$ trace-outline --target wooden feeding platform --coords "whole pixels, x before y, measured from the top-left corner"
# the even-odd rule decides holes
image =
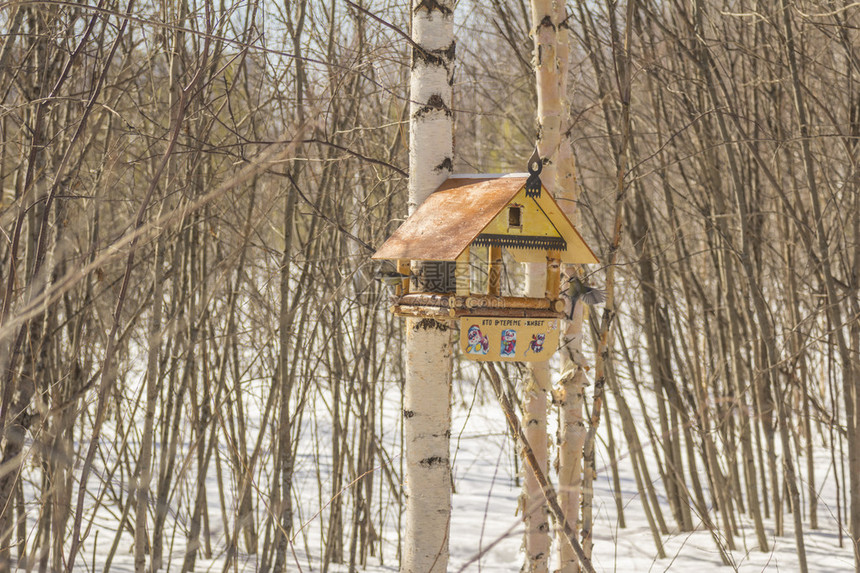
[[[400,316],[444,320],[459,319],[464,355],[477,360],[546,360],[552,352],[542,352],[543,347],[556,348],[559,319],[564,317],[565,302],[560,296],[560,264],[597,263],[596,257],[539,179],[540,162],[536,161],[528,174],[451,176],[433,193],[373,255],[373,259],[394,261],[403,277],[392,298],[392,312]],[[546,263],[545,297],[501,296],[502,253],[504,248],[519,263]],[[477,292],[472,288],[470,254],[479,249],[486,254],[486,287]],[[516,351],[516,337],[520,334],[533,336],[528,349]],[[498,352],[489,350],[491,337],[499,338]],[[447,268],[454,264],[454,273]]]

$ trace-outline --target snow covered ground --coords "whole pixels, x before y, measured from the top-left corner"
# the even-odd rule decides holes
[[[516,513],[519,490],[515,483],[514,451],[499,404],[492,400],[477,401],[468,383],[455,392],[454,418],[451,445],[455,489],[451,526],[449,571],[492,572],[518,572],[522,560],[521,547],[522,525]],[[799,571],[790,515],[785,516],[786,535],[774,537],[772,522],[766,522],[771,550],[766,553],[758,552],[752,523],[742,523],[741,535],[736,538],[737,550],[732,553],[733,567],[723,567],[711,534],[702,528],[694,532],[676,533],[662,537],[668,558],[656,559],[655,547],[638,495],[629,460],[622,451],[619,464],[627,528],[619,528],[611,486],[611,474],[604,447],[598,444],[598,480],[594,487],[595,541],[593,560],[598,572],[680,572],[703,573],[710,571]],[[308,431],[304,432],[297,465],[297,485],[300,492],[314,492],[309,496],[301,495],[297,523],[305,525],[296,540],[290,571],[320,571],[320,514],[325,515],[326,500],[316,494],[319,482],[325,483],[330,469],[326,451],[319,452],[317,444],[326,444],[327,427],[306,422]],[[835,507],[835,484],[828,450],[816,451],[817,478],[821,486],[819,504],[819,529],[804,533],[810,572],[853,572],[852,553],[847,547],[839,547]],[[108,568],[104,566],[113,546],[119,515],[101,511],[79,557],[76,571],[133,571],[130,535],[121,536]],[[219,494],[214,474],[208,498],[212,517],[210,525],[213,560],[198,558],[196,571],[222,571],[226,535],[220,517]],[[366,571],[379,572],[396,571],[397,519],[392,505],[386,518],[384,566],[375,557]],[[393,444],[398,437],[399,397],[391,394],[384,415],[383,443]],[[184,548],[184,534],[167,535],[170,572],[180,570]],[[242,554],[236,571],[256,571],[258,556]],[[182,515],[172,515],[167,527],[182,531]],[[662,509],[668,522],[672,518],[667,502]],[[262,509],[266,492],[257,492]],[[347,571],[345,567],[333,566],[330,571]],[[96,486],[98,479],[92,478],[89,486]],[[650,475],[657,476],[656,465]]]
[[[465,400],[455,404],[451,448],[455,489],[451,526],[449,571],[491,572],[518,572],[522,561],[520,549],[523,529],[516,512],[519,489],[515,484],[514,451],[500,407],[493,401],[469,403],[468,389]],[[741,523],[741,534],[734,539],[738,550],[731,553],[733,567],[723,567],[711,533],[701,527],[695,532],[678,532],[662,537],[667,558],[656,559],[655,545],[639,499],[630,463],[622,453],[619,463],[627,528],[619,528],[612,489],[609,462],[602,447],[598,445],[598,480],[595,485],[595,541],[593,559],[596,570],[602,572],[682,572],[699,573],[736,570],[741,572],[772,571],[794,572],[799,570],[790,515],[786,515],[784,536],[774,537],[772,521],[765,521],[771,548],[766,554],[758,551],[752,521]],[[809,570],[815,572],[853,572],[853,556],[848,546],[839,547],[836,511],[833,505],[836,496],[829,451],[822,449],[816,452],[817,479],[822,483],[819,500],[819,529],[804,531]],[[672,518],[668,503],[664,499],[663,512],[668,522]],[[392,567],[368,567],[369,572],[395,571]],[[654,465],[650,475],[658,475]],[[620,426],[614,435],[621,436]],[[657,484],[658,492],[662,491],[662,484]]]
[[[513,485],[513,463],[510,456],[511,444],[505,433],[505,422],[497,403],[473,407],[470,416],[461,410],[456,412],[453,436],[460,434],[460,440],[452,439],[452,451],[456,451],[454,473],[457,490],[453,502],[450,571],[517,571],[521,562],[520,548],[522,531],[514,512],[519,491]],[[597,571],[612,572],[679,572],[702,573],[709,571],[776,571],[793,572],[799,569],[790,514],[785,517],[785,536],[774,537],[772,522],[766,522],[771,551],[764,553],[758,551],[752,521],[743,524],[740,535],[735,540],[738,549],[732,553],[733,567],[723,567],[710,532],[703,529],[693,532],[676,533],[663,537],[667,559],[655,559],[655,545],[640,503],[631,467],[624,458],[619,462],[627,528],[620,530],[612,492],[611,477],[604,449],[598,446],[598,480],[595,484],[595,533],[593,561]],[[848,546],[839,548],[836,512],[834,507],[835,489],[829,451],[816,451],[817,479],[825,481],[819,499],[819,529],[803,531],[810,571],[826,572],[853,571],[853,556]],[[667,501],[662,508],[667,521],[672,517]],[[654,466],[652,476],[658,475]]]

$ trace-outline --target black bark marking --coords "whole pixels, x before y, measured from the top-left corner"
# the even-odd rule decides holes
[[[425,467],[430,468],[444,464],[447,464],[447,459],[439,456],[432,456],[424,459],[419,462],[420,465]]]
[[[418,61],[420,61],[429,66],[443,66],[448,68],[455,58],[456,48],[456,42],[452,41],[447,48],[432,50],[427,50],[420,46],[413,46],[411,63],[413,70]]]
[[[450,157],[446,157],[441,163],[433,169],[438,172],[443,170],[452,171],[453,167],[452,160]]]
[[[546,15],[542,20],[538,26],[537,28],[539,29],[545,27],[549,27],[553,29],[554,30],[556,30],[556,27],[551,18],[549,15]]]
[[[448,108],[440,94],[434,94],[430,96],[425,107],[429,107],[439,109],[443,109],[448,110]]]
[[[438,330],[443,332],[449,329],[448,325],[443,322],[436,320],[432,318],[423,318],[415,325],[414,330]]]
[[[452,15],[452,9],[440,3],[439,0],[420,0],[413,10],[413,13],[416,13],[422,9],[426,10],[429,13],[436,11],[440,12],[444,15]]]
[[[417,119],[436,111],[443,111],[447,117],[451,117],[452,113],[449,107],[445,103],[440,93],[431,95],[426,104],[417,110],[412,116]]]

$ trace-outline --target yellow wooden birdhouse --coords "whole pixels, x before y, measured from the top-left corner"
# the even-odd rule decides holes
[[[543,346],[554,350],[558,337],[558,319],[562,318],[565,304],[559,295],[560,263],[588,264],[599,261],[539,179],[540,167],[527,174],[493,175],[455,175],[446,180],[373,255],[373,259],[395,261],[404,278],[392,300],[394,313],[403,316],[461,319],[461,347],[467,357],[479,360],[502,360],[535,361],[547,359],[552,352],[543,352]],[[502,296],[500,280],[503,248],[518,262],[547,263],[546,293],[544,297]],[[446,261],[456,263],[455,282],[439,292],[417,292],[407,277],[420,273],[421,262]],[[470,253],[477,248],[486,252],[486,288],[477,293],[472,290]]]

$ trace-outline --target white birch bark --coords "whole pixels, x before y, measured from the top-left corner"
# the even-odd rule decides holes
[[[556,13],[550,0],[531,0],[533,34],[535,45],[534,60],[537,88],[537,117],[539,126],[538,151],[544,163],[541,179],[548,192],[556,194],[555,180],[560,136],[561,103],[559,95],[558,62],[556,41]],[[524,480],[521,501],[525,526],[524,545],[526,555],[523,571],[542,573],[548,571],[551,540],[547,509],[539,485],[532,475],[527,473]],[[548,362],[529,363],[529,375],[524,390],[523,399],[524,431],[544,474],[548,471],[549,441],[547,430],[547,395],[551,386]],[[545,297],[546,281],[546,265],[541,263],[527,265],[526,297]]]
[[[585,304],[579,303],[574,310],[572,320],[568,321],[563,341],[566,345],[564,355],[564,366],[563,373],[554,391],[554,402],[559,406],[558,452],[558,481],[559,503],[570,524],[578,531],[578,520],[582,489],[582,462],[586,431],[583,415],[583,403],[586,381],[584,368],[585,362],[582,356],[582,332]],[[563,533],[559,532],[559,551],[556,571],[560,573],[576,573],[580,571],[579,561],[571,546],[562,540]]]
[[[452,365],[451,334],[448,324],[430,319],[406,319],[406,377],[404,395],[405,492],[407,497],[404,519],[405,530],[401,571],[412,573],[446,572],[448,563],[448,540],[451,505],[451,474],[449,457],[451,370]],[[450,174],[453,161],[452,81],[454,50],[453,25],[453,0],[412,0],[412,37],[415,43],[411,76],[409,210],[414,211]]]
[[[407,496],[405,516],[405,532],[401,571],[410,573],[431,572],[443,573],[447,570],[450,514],[451,506],[451,479],[449,458],[451,365],[451,334],[448,326],[432,319],[408,319],[407,324],[406,363],[407,376],[404,400],[405,489]]]
[[[526,556],[522,570],[532,573],[543,573],[548,571],[548,564],[551,542],[547,506],[539,483],[533,471],[526,470],[523,479],[523,491],[521,495],[521,504],[525,528],[523,545]],[[545,476],[548,468],[547,395],[550,385],[549,362],[528,363],[529,374],[525,384],[523,396],[523,430],[541,470]],[[543,296],[543,284],[540,289],[529,290],[526,296]],[[528,287],[534,283],[533,275],[538,274],[532,270],[529,275]],[[525,456],[522,451],[523,467],[526,468]]]
[[[571,526],[577,530],[582,488],[582,456],[586,435],[586,430],[583,415],[583,406],[586,381],[585,370],[586,362],[582,353],[583,325],[586,309],[585,305],[579,304],[573,311],[571,320],[567,321],[562,342],[564,346],[562,375],[554,391],[554,398],[559,408],[558,449],[558,477],[559,503]],[[580,215],[576,202],[580,195],[576,177],[575,159],[569,133],[564,132],[560,137],[556,175],[556,196],[562,209],[574,225],[580,226]],[[560,123],[568,128],[570,121],[567,91],[570,45],[570,36],[567,26],[559,24],[557,31],[558,82],[560,101]],[[556,569],[557,573],[576,573],[580,571],[579,561],[571,546],[562,539],[564,533],[558,532],[559,540]],[[555,22],[566,22],[567,12],[564,3],[557,3]],[[567,265],[563,274],[569,278],[580,271],[575,265]]]

